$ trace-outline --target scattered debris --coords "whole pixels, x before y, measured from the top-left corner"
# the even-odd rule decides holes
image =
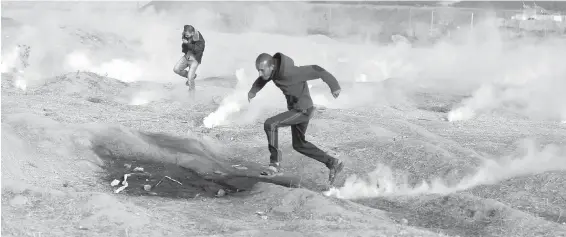
[[[119,183],[120,185],[120,181],[116,179],[115,179],[111,182],[111,186],[113,187],[118,185]]]
[[[164,177],[179,184],[180,185],[182,185],[182,183],[176,180],[169,177],[170,176],[166,176]]]
[[[83,230],[88,230],[88,228],[83,226],[79,226],[78,229]]]
[[[160,178],[160,181],[153,187],[156,187],[161,184],[164,179],[163,177],[161,180]]]
[[[182,183],[168,176],[164,176],[154,187],[156,187],[162,183],[165,178],[166,180],[166,178],[179,184],[180,185],[182,185]],[[150,191],[148,190],[147,190],[145,191]],[[145,185],[144,188],[145,190]]]
[[[124,180],[120,183],[124,186],[119,187],[118,189],[113,192],[118,193],[122,191],[129,186],[128,185],[127,178],[132,175],[130,174],[125,174],[124,176]]]
[[[224,175],[225,175],[225,173],[221,171],[215,170],[217,171],[214,171],[215,174]]]
[[[240,170],[247,170],[247,167],[237,164],[238,165],[232,165],[232,167],[237,169]]]
[[[99,98],[92,97],[89,97],[88,99],[87,97],[87,101],[94,103],[101,103],[103,100]]]
[[[119,187],[118,189],[114,191],[114,193],[118,193],[122,191],[126,188],[128,187],[127,182],[126,182],[124,186]]]
[[[128,169],[132,168],[131,167],[131,164],[124,164],[124,167]]]
[[[226,193],[223,189],[219,189],[216,195],[216,197],[222,197],[226,195]]]
[[[144,190],[146,191],[150,191],[152,187],[150,187],[152,186],[147,184],[145,185],[144,186]]]

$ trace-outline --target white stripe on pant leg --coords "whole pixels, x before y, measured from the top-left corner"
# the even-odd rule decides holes
[[[295,113],[295,114],[277,123],[278,124],[282,123],[287,122],[300,116],[302,114],[300,113]]]
[[[275,123],[270,124],[271,135],[271,139],[273,139],[275,137],[274,133],[280,123],[286,122],[293,119],[298,118],[296,117],[300,116],[300,113],[297,113],[283,120],[275,122]],[[272,144],[274,143],[273,140],[271,140],[267,142],[270,142]]]
[[[271,124],[270,128],[271,132],[271,138],[274,139],[275,135],[274,133],[277,128],[279,124],[289,121],[298,117],[299,115],[300,117],[300,113],[297,113],[285,119],[272,124]],[[268,141],[272,144],[274,143],[273,139],[272,141]]]
[[[274,123],[270,125],[271,135],[271,141],[269,141],[270,144],[274,146],[275,146],[274,142],[275,136],[275,131],[280,123],[288,122],[289,121],[294,119],[301,115],[300,113],[297,113],[285,119],[278,122]],[[280,162],[282,154],[281,150],[277,147],[276,146],[277,154],[277,162]]]

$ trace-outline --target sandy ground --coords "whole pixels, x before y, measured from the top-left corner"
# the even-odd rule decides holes
[[[104,160],[95,150],[101,146],[116,157],[134,160],[168,159],[172,157],[185,157],[189,152],[167,148],[149,140],[144,134],[163,133],[177,148],[198,150],[185,139],[195,139],[208,148],[213,155],[198,154],[184,166],[213,170],[224,164],[266,164],[268,155],[262,123],[268,117],[283,110],[282,98],[274,99],[279,105],[256,110],[246,108],[234,114],[254,114],[229,125],[207,128],[203,127],[203,119],[227,103],[228,94],[250,86],[231,75],[202,77],[197,80],[197,97],[190,99],[182,81],[160,82],[142,81],[126,82],[105,74],[78,70],[68,70],[52,76],[46,75],[40,80],[26,80],[26,87],[21,87],[21,73],[10,71],[2,72],[2,236],[427,236],[566,236],[566,126],[558,120],[534,119],[509,109],[495,108],[468,120],[448,122],[448,113],[469,97],[469,93],[447,93],[429,89],[407,90],[402,100],[339,107],[319,106],[307,132],[307,139],[347,163],[336,188],[325,194],[328,171],[320,164],[292,150],[290,129],[280,129],[280,142],[284,155],[283,169],[302,180],[303,188],[290,188],[260,181],[248,190],[219,197],[207,195],[207,191],[195,187],[189,196],[176,197],[118,194],[102,176]],[[98,59],[118,54],[125,58],[137,56],[129,50],[117,54],[113,49],[140,45],[126,40],[116,43],[113,33],[99,36],[105,42],[92,46],[103,50]],[[13,33],[25,19],[16,17],[25,7],[13,7],[10,21],[2,20],[2,38],[13,38],[2,43],[3,55],[15,41]],[[361,87],[378,91],[393,99],[405,85],[382,83],[362,83]],[[353,90],[359,83],[347,82],[343,88]],[[92,44],[86,36],[86,42],[70,41],[70,44]],[[327,90],[314,87],[314,94]],[[166,73],[173,74],[167,65]]]

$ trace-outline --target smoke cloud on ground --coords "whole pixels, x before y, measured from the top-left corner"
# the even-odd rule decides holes
[[[566,147],[549,144],[551,145],[542,146],[533,140],[522,140],[519,145],[514,155],[511,155],[495,160],[484,159],[484,164],[474,173],[463,178],[457,185],[451,186],[447,186],[445,181],[441,179],[437,179],[430,182],[423,182],[419,185],[415,186],[410,186],[406,175],[397,173],[389,167],[380,164],[373,172],[369,173],[367,178],[352,176],[347,179],[343,187],[332,189],[326,192],[325,195],[347,199],[370,198],[370,197],[407,195],[430,194],[447,194],[472,188],[481,185],[492,185],[504,180],[522,176],[538,174],[551,171],[562,171],[566,170]]]
[[[423,89],[473,95],[452,110],[448,116],[449,121],[467,120],[502,108],[531,118],[544,119],[566,119],[565,94],[562,90],[566,84],[566,70],[561,65],[562,52],[566,51],[565,40],[549,36],[543,39],[508,39],[507,34],[497,29],[495,19],[486,19],[476,24],[473,30],[463,27],[452,33],[452,40],[441,40],[428,47],[413,47],[405,41],[384,45],[370,44],[362,40],[369,33],[380,33],[380,26],[357,28],[357,32],[349,31],[342,41],[319,35],[306,36],[307,29],[315,24],[306,16],[318,14],[311,5],[304,3],[157,3],[157,7],[174,9],[179,4],[178,11],[189,10],[192,14],[172,14],[149,7],[138,13],[133,3],[111,4],[76,3],[72,11],[52,17],[47,9],[68,7],[61,3],[41,3],[36,5],[36,14],[16,17],[24,25],[10,31],[8,45],[3,44],[2,71],[17,67],[17,58],[12,57],[17,44],[30,46],[29,66],[20,74],[25,74],[18,83],[21,89],[40,84],[46,78],[70,71],[90,71],[129,82],[140,81],[172,82],[182,86],[183,78],[173,73],[172,68],[181,56],[179,34],[183,24],[193,24],[201,31],[207,42],[202,64],[198,71],[199,78],[234,75],[237,70],[244,70],[245,78],[239,78],[239,85],[207,120],[207,127],[239,121],[254,121],[261,112],[245,112],[250,105],[245,98],[251,84],[256,77],[253,62],[260,52],[282,52],[293,58],[298,65],[317,64],[325,68],[336,76],[344,88],[341,97],[335,100],[322,81],[311,81],[314,103],[333,108],[345,108],[355,106],[405,102],[401,97],[391,102],[392,94],[406,94],[417,89]],[[269,106],[283,101],[276,91],[268,88],[258,94],[261,103],[250,104],[257,107],[256,111],[264,111]],[[364,82],[380,82],[388,79],[397,81],[394,88],[376,84],[355,85]],[[330,33],[344,35],[346,23],[333,25]],[[259,13],[250,18],[244,14],[252,10]]]

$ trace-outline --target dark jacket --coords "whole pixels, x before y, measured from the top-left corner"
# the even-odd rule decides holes
[[[308,86],[307,81],[320,78],[329,86],[332,92],[341,89],[337,79],[330,73],[318,65],[296,66],[291,58],[281,53],[277,53],[273,56],[278,64],[277,70],[273,72],[271,77],[267,80],[258,77],[253,84],[250,91],[254,95],[262,89],[269,81],[273,81],[278,88],[282,91],[286,98],[287,102],[287,108],[290,110],[304,111],[313,106],[313,102],[311,98]]]
[[[199,64],[201,63],[203,54],[205,47],[205,40],[201,33],[197,30],[195,36],[193,36],[191,40],[185,37],[184,32],[182,35],[182,39],[186,39],[190,42],[186,44],[182,42],[182,52],[186,54],[186,53],[190,51],[194,55],[196,59]]]

